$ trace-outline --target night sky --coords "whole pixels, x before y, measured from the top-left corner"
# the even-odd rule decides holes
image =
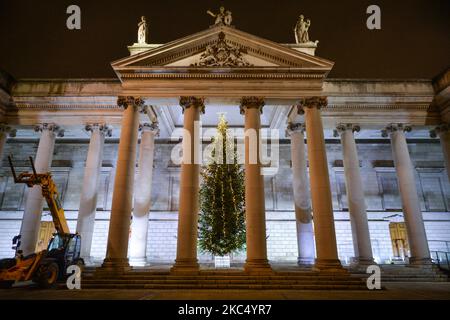
[[[281,43],[295,43],[292,29],[300,13],[312,21],[309,33],[311,40],[320,40],[316,55],[335,61],[335,65],[329,77],[342,78],[431,78],[450,66],[450,0],[404,0],[360,1],[340,0],[327,1],[321,0],[225,0],[166,0],[162,1],[142,0],[113,1],[99,0],[0,0],[0,67],[17,78],[115,78],[110,62],[129,55],[126,46],[136,42],[138,20],[141,15],[145,15],[150,24],[150,43],[165,43],[208,28],[215,20],[205,13],[209,9],[216,12],[221,4],[233,12],[233,24],[240,30]],[[66,8],[73,3],[81,7],[81,30],[70,31],[66,27]],[[366,7],[374,3],[381,7],[381,30],[367,30],[366,25]]]

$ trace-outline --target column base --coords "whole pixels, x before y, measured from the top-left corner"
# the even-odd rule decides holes
[[[244,266],[244,270],[246,273],[257,274],[270,274],[274,273],[267,259],[255,259],[253,260],[246,260],[246,262]]]
[[[353,257],[350,262],[349,266],[349,270],[354,271],[360,271],[366,273],[367,270],[369,266],[373,265],[377,265],[373,258],[369,258]]]
[[[301,266],[310,266],[314,264],[314,260],[315,260],[314,258],[310,258],[298,257],[297,262],[298,265]]]
[[[370,265],[375,265],[377,264],[374,260],[373,258],[357,257],[352,257],[350,263],[350,267],[366,267]]]
[[[200,269],[197,259],[193,260],[186,260],[176,259],[174,264],[170,270],[170,273],[183,274],[198,274]]]
[[[131,266],[129,264],[128,258],[105,258],[103,263],[100,267],[95,270],[95,276],[99,276],[118,275],[128,272],[132,270]]]
[[[129,260],[130,265],[133,266],[141,266],[139,267],[146,266],[148,264],[147,259],[146,257],[130,257]]]
[[[346,273],[347,271],[343,267],[339,259],[315,259],[315,264],[314,262],[313,270],[317,271],[334,272]]]

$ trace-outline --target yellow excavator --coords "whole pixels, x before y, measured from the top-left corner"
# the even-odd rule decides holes
[[[15,258],[0,260],[0,288],[6,288],[10,287],[17,281],[27,281],[31,280],[39,285],[39,287],[46,288],[54,287],[58,280],[66,278],[66,271],[68,266],[73,265],[83,266],[85,261],[80,257],[81,239],[80,234],[74,234],[70,233],[60,200],[56,185],[53,180],[50,172],[46,173],[37,173],[32,158],[30,157],[31,166],[33,171],[32,173],[26,172],[21,173],[17,176],[13,165],[11,155],[8,158],[15,183],[24,183],[27,187],[40,186],[45,199],[51,214],[56,231],[49,243],[47,249],[39,252],[24,256],[20,247],[20,235],[13,238],[13,247],[16,251]]]

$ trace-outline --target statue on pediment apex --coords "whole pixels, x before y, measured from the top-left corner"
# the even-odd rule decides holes
[[[215,18],[215,25],[223,25],[230,26],[232,22],[232,14],[230,10],[225,11],[225,7],[221,6],[218,13],[216,14],[208,10],[207,13],[208,14],[213,17]]]

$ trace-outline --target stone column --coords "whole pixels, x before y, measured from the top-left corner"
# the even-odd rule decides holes
[[[5,146],[8,135],[11,137],[15,137],[16,136],[16,132],[17,130],[12,128],[6,124],[2,123],[1,125],[0,123],[0,163],[3,159],[3,155],[4,147]]]
[[[24,255],[27,255],[35,252],[36,244],[38,237],[43,206],[43,199],[41,187],[36,185],[27,190],[26,202],[20,231],[21,239],[20,249],[22,250]],[[41,132],[41,135],[35,160],[34,160],[37,173],[45,173],[50,171],[51,162],[52,162],[56,134],[59,136],[63,136],[63,131],[57,125],[45,123],[35,127],[35,132]]]
[[[442,147],[445,166],[447,173],[449,181],[450,183],[450,124],[444,123],[443,123],[430,132],[431,137],[435,137],[438,135],[440,139],[440,142]]]
[[[144,102],[142,99],[133,97],[118,97],[118,105],[125,109],[122,121],[120,140],[118,150],[118,155],[114,185],[111,216],[110,221],[106,257],[102,265],[102,271],[120,273],[129,270],[130,267],[128,261],[128,245],[130,230],[130,224],[132,209],[133,192],[136,161],[136,147],[138,139],[139,119],[139,113],[142,109]]]
[[[132,265],[139,265],[144,266],[147,260],[146,256],[148,229],[148,222],[151,203],[151,193],[154,153],[154,141],[159,132],[158,123],[151,123],[140,124],[141,138],[138,167],[138,172],[136,180],[136,188],[134,198],[134,206],[129,249],[130,253],[130,261]]]
[[[305,149],[304,134],[305,128],[304,124],[297,123],[295,124],[292,123],[288,125],[287,132],[291,138],[291,154],[293,181],[293,190],[295,209],[297,233],[298,253],[298,265],[309,265],[314,263],[315,254],[314,235],[310,199],[309,185],[307,175],[307,163],[305,155]]]
[[[311,97],[302,99],[301,104],[302,109],[305,113],[305,117],[307,136],[307,147],[309,162],[310,186],[311,190],[312,204],[314,215],[314,226],[316,245],[316,258],[314,267],[319,270],[331,269],[335,271],[340,270],[344,270],[338,258],[335,230],[330,184],[326,151],[321,113],[320,108],[327,105],[327,99],[324,97]]]
[[[392,151],[402,202],[404,218],[406,226],[411,256],[409,260],[412,265],[426,265],[431,264],[430,254],[422,214],[420,209],[420,205],[414,177],[414,169],[410,157],[404,131],[411,131],[411,127],[400,124],[390,124],[382,133],[384,137],[390,136]]]
[[[171,270],[173,272],[197,272],[199,268],[197,260],[198,215],[199,207],[199,184],[201,144],[200,125],[199,127],[200,113],[204,113],[204,99],[195,97],[180,97],[180,104],[183,109],[184,117],[184,129],[182,146],[183,152],[183,158],[181,168],[178,226],[177,245],[177,254],[175,263]]]
[[[108,126],[101,124],[88,124],[85,128],[91,135],[90,141],[84,173],[84,177],[82,187],[80,199],[80,203],[76,231],[80,234],[82,239],[81,246],[81,256],[86,262],[91,261],[90,255],[93,235],[94,231],[95,218],[97,206],[97,200],[100,176],[102,165],[105,135],[111,136],[111,130]]]
[[[266,237],[265,204],[264,181],[259,154],[261,141],[260,134],[261,122],[260,117],[264,103],[264,99],[257,97],[243,97],[241,100],[241,114],[245,114],[245,193],[246,237],[247,257],[244,269],[248,272],[271,272],[271,268],[268,262],[267,256]]]
[[[360,130],[359,126],[355,126],[351,124],[341,124],[337,126],[335,133],[339,135],[341,139],[347,195],[351,226],[354,251],[354,255],[353,263],[357,265],[367,265],[374,264],[366,208],[363,183],[361,177],[357,149],[353,133]]]

